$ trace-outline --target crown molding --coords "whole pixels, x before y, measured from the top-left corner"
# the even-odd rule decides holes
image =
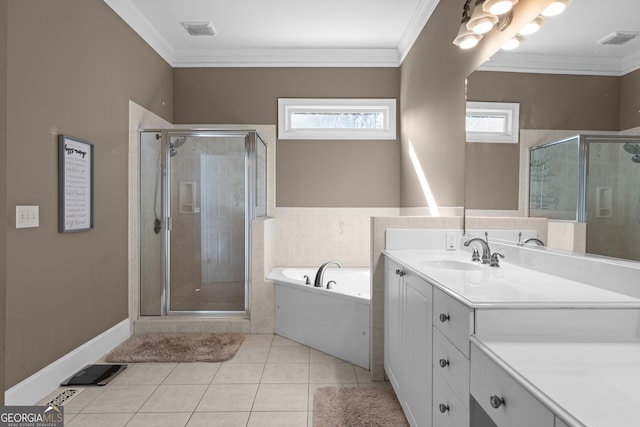
[[[174,49],[145,15],[132,1],[126,0],[105,0],[103,1],[117,13],[138,35],[168,63],[171,65],[174,54]]]
[[[640,51],[627,56],[623,59],[622,64],[623,75],[636,71],[640,68]]]
[[[440,0],[420,0],[415,12],[400,40],[397,47],[399,54],[399,63],[401,64],[406,57],[428,21]]]
[[[208,50],[177,50],[173,58],[172,66],[178,67],[308,67],[399,67],[399,57],[396,49],[210,49]]]
[[[636,55],[635,61],[631,61],[626,65],[626,60],[596,57],[568,56],[543,55],[537,54],[506,53],[498,52],[477,69],[481,71],[491,71],[533,73],[562,74],[587,75],[621,76],[627,73],[626,69],[634,67],[640,68],[640,55]]]

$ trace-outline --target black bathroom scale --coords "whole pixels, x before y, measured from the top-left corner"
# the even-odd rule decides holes
[[[63,386],[86,385],[91,385],[104,386],[123,370],[126,368],[126,365],[116,364],[96,364],[92,365],[88,365],[60,384]]]

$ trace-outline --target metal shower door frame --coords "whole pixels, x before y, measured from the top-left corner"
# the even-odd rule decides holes
[[[253,202],[256,198],[256,140],[261,137],[253,130],[239,130],[177,129],[175,130],[157,130],[161,133],[162,153],[162,236],[163,240],[162,245],[163,252],[162,259],[162,278],[161,316],[171,316],[182,315],[192,317],[246,317],[249,312],[249,291],[251,283],[251,223],[255,216],[255,206]],[[171,310],[171,303],[170,263],[171,225],[171,206],[170,202],[171,182],[170,138],[179,136],[216,138],[229,137],[244,137],[244,169],[245,189],[244,242],[245,246],[244,263],[244,311],[180,310]]]

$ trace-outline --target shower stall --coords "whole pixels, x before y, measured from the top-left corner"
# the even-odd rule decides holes
[[[572,137],[530,148],[529,187],[529,215],[533,217],[543,217],[556,220],[566,220],[586,223],[586,251],[590,253],[640,261],[640,136],[577,135]]]
[[[266,144],[256,131],[188,130],[144,130],[140,134],[140,316],[189,315],[245,315],[249,309],[251,221],[267,214]]]

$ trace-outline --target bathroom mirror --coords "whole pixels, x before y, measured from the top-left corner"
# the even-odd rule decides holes
[[[633,32],[640,33],[640,24],[635,17],[640,11],[640,3],[635,0],[618,0],[604,11],[598,0],[581,0],[573,3],[562,15],[546,18],[546,23],[538,33],[526,37],[520,48],[512,52],[500,52],[469,76],[468,85],[469,101],[520,102],[521,117],[520,124],[524,132],[537,133],[536,138],[542,143],[580,134],[625,132],[634,135],[640,135],[640,98],[636,94],[640,92],[640,35],[622,46],[598,44],[617,31],[624,33]],[[526,215],[527,198],[521,197],[524,178],[520,171],[520,162],[528,162],[528,150],[521,135],[520,144],[467,144],[466,157],[465,216],[486,212],[490,215],[501,216]],[[550,112],[540,108],[535,111],[526,102],[542,104],[546,101],[559,110]],[[630,185],[626,195],[635,198],[640,207],[640,197]],[[628,233],[618,233],[614,239],[632,239]],[[590,66],[593,73],[585,71]]]

